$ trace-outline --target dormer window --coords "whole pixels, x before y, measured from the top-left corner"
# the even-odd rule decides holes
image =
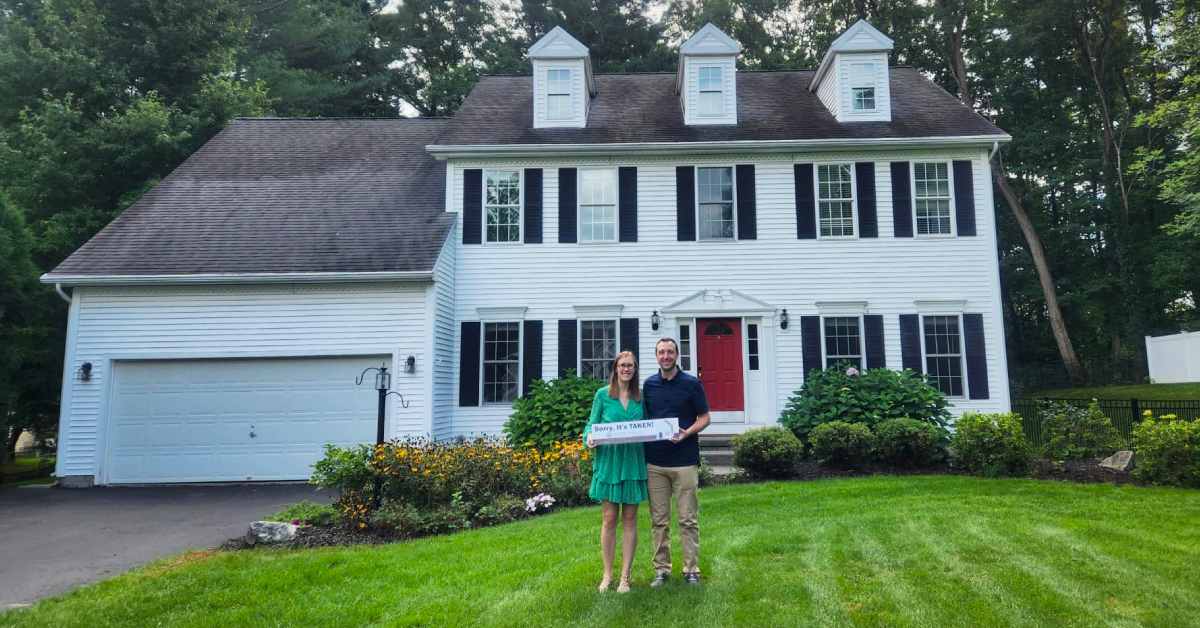
[[[857,87],[853,89],[853,107],[854,111],[875,111],[875,91],[874,87]]]
[[[699,116],[719,116],[724,115],[723,80],[721,67],[700,67],[698,80],[699,84]]]
[[[547,120],[561,121],[570,119],[572,115],[571,100],[571,71],[567,69],[548,69],[547,74]]]

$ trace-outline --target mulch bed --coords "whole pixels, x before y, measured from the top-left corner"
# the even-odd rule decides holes
[[[336,525],[326,526],[303,525],[298,528],[296,535],[291,541],[269,545],[248,543],[244,537],[238,537],[228,540],[219,547],[224,550],[239,550],[266,547],[284,549],[304,549],[321,547],[363,545],[376,545],[395,542],[403,539],[369,530],[357,530]]]
[[[1080,483],[1098,483],[1131,484],[1136,483],[1128,471],[1122,472],[1100,467],[1098,463],[1102,459],[1090,460],[1075,460],[1059,462],[1043,459],[1037,459],[1032,466],[1030,476],[1037,479],[1070,481]]]

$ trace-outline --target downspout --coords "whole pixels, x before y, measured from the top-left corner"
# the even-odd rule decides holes
[[[999,149],[999,141],[994,139],[992,151],[989,155],[989,162],[993,160],[995,156]]]
[[[55,283],[54,285],[57,293],[63,300],[69,304],[73,302],[72,296],[68,295],[64,292],[62,288],[61,283]]]

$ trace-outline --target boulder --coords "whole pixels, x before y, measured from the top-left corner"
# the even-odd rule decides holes
[[[1126,449],[1115,453],[1111,456],[1101,461],[1098,465],[1103,468],[1121,472],[1127,472],[1133,468],[1134,464],[1134,452]]]
[[[288,523],[261,521],[251,523],[245,538],[248,545],[279,543],[289,541],[295,537],[298,526]]]

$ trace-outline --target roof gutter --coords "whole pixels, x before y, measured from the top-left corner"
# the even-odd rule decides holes
[[[427,145],[426,150],[436,159],[505,156],[624,155],[634,154],[658,155],[699,154],[716,154],[743,151],[774,153],[820,150],[846,150],[944,147],[949,146],[967,147],[972,146],[992,147],[998,143],[1009,143],[1012,138],[1006,133],[988,135],[896,138],[834,138],[803,140],[754,140],[691,142],[666,142],[575,144],[491,144],[469,145]]]
[[[49,273],[42,275],[40,279],[42,283],[71,286],[161,285],[224,284],[316,283],[396,281],[409,282],[427,282],[433,279],[432,271],[411,272],[320,272],[298,273],[227,273],[140,275],[80,275]]]

